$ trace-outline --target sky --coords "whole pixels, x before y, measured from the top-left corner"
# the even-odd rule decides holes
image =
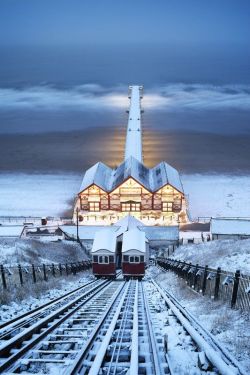
[[[0,9],[0,45],[6,45],[17,44],[21,45],[40,44],[48,45],[52,44],[71,44],[126,43],[149,43],[216,44],[222,45],[233,44],[249,46],[250,24],[250,2],[246,0],[211,0],[207,1],[193,0],[110,0],[1,0]]]

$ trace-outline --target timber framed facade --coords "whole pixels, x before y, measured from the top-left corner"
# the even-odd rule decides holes
[[[78,214],[79,223],[84,225],[108,225],[116,222],[129,214],[135,217],[141,221],[146,225],[174,225],[188,222],[186,198],[178,171],[165,162],[162,162],[153,168],[148,168],[143,164],[141,151],[142,147],[139,147],[139,154],[137,145],[141,146],[141,125],[140,121],[141,117],[140,101],[142,97],[141,86],[133,86],[130,93],[131,101],[125,149],[125,160],[116,169],[112,169],[103,163],[99,162],[85,172],[81,186],[75,202],[74,215],[73,219],[76,223]]]

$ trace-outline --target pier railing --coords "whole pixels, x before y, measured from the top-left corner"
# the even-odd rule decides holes
[[[170,270],[176,273],[180,277],[185,280],[186,284],[195,291],[203,295],[209,296],[212,300],[222,300],[229,304],[233,308],[238,308],[244,310],[250,310],[250,275],[242,275],[239,269],[235,273],[222,270],[220,267],[214,269],[207,266],[203,266],[169,258],[157,258],[157,264],[166,270]]]
[[[49,281],[54,278],[63,277],[76,274],[80,272],[91,268],[91,261],[83,261],[81,262],[65,263],[53,264],[42,264],[38,265],[32,264],[27,266],[20,264],[16,266],[12,266],[0,265],[0,290],[7,290],[11,291],[13,288],[23,286],[30,283],[36,284],[36,283]]]

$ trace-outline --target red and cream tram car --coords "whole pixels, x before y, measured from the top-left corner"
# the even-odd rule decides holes
[[[116,237],[113,231],[104,229],[98,232],[97,232],[95,236],[91,253],[92,255],[92,268],[94,276],[98,278],[102,277],[109,278],[115,278],[116,274]]]
[[[129,230],[123,234],[122,253],[122,269],[123,275],[125,279],[134,278],[142,279],[145,274],[145,267],[147,262],[148,254],[148,241],[146,237],[144,232],[137,229]]]

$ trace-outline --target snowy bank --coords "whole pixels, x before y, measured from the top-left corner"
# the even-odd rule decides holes
[[[233,310],[223,302],[219,301],[215,301],[198,294],[191,289],[186,287],[185,281],[179,278],[172,272],[162,272],[154,267],[151,267],[149,271],[151,276],[178,299],[184,307],[194,315],[204,327],[210,331],[240,363],[246,372],[249,373],[250,369],[250,321],[248,312],[244,313],[238,310]]]
[[[250,274],[250,238],[245,240],[218,240],[197,244],[193,244],[182,246],[176,249],[175,253],[171,257],[175,259],[180,260],[191,262],[195,264],[197,263],[204,266],[207,265],[213,268],[221,267],[224,270],[235,272],[238,268],[243,274]]]
[[[70,241],[51,242],[49,243],[36,240],[0,238],[0,264],[9,265],[17,265],[18,263],[29,265],[33,263],[35,264],[64,263],[77,262],[87,259],[85,251],[80,246],[78,243]]]

